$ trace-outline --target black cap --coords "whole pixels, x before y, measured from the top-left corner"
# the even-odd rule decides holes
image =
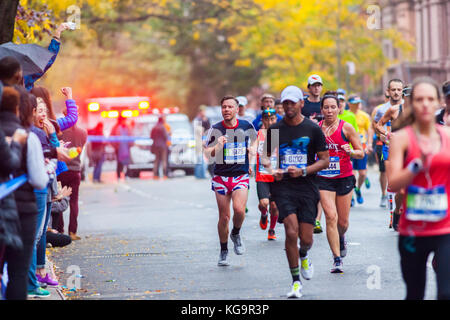
[[[450,81],[448,81],[444,83],[443,87],[442,91],[443,90],[444,97],[445,96],[446,96],[450,95]]]

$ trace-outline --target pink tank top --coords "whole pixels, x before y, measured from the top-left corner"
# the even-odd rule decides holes
[[[329,136],[325,136],[329,151],[330,163],[328,168],[317,173],[321,177],[333,179],[342,178],[348,177],[353,175],[353,169],[351,160],[350,155],[348,155],[342,147],[344,145],[349,143],[345,138],[343,128],[345,121],[340,120],[338,127],[333,134]],[[322,127],[323,122],[322,120],[319,124],[320,127]]]
[[[400,218],[399,225],[399,233],[404,236],[433,236],[446,234],[450,234],[450,217],[449,213],[450,203],[450,140],[442,126],[436,125],[441,138],[441,148],[439,152],[431,157],[429,161],[430,165],[427,176],[426,172],[422,171],[413,179],[410,185],[406,189],[406,193],[403,205],[404,211]],[[412,127],[407,127],[406,130],[408,134],[410,143],[404,163],[405,168],[414,159],[421,157],[421,152],[418,144],[417,139]]]

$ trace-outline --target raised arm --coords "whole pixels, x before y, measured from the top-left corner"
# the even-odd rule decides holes
[[[61,131],[63,131],[69,128],[74,126],[78,120],[78,108],[76,104],[75,100],[72,99],[72,89],[69,87],[63,87],[65,88],[61,88],[61,91],[66,98],[66,113],[65,117],[59,118],[57,120],[58,124],[60,127]]]

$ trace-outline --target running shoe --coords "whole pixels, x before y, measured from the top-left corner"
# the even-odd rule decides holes
[[[262,230],[266,230],[268,223],[268,215],[262,216],[264,215],[261,215],[260,222],[261,223],[259,223]]]
[[[361,194],[361,190],[357,187],[354,188],[356,194],[357,200],[358,203],[361,204],[364,202],[363,198]]]
[[[49,291],[42,289],[41,287],[37,287],[37,288],[33,290],[29,290],[27,291],[27,295],[29,298],[33,298],[37,297],[42,298],[46,298],[50,296],[51,295]]]
[[[354,207],[355,203],[353,196],[352,195],[351,203],[351,207]]]
[[[335,257],[337,258],[334,258],[333,268],[331,269],[331,273],[343,273],[343,262],[341,258],[339,257]]]
[[[342,238],[342,242],[340,238],[340,250],[341,256],[342,258],[346,256],[347,254],[347,243],[344,238],[343,240]]]
[[[306,280],[310,280],[313,276],[314,272],[314,268],[310,259],[307,256],[303,258],[300,258],[301,262],[301,273],[302,277]]]
[[[387,199],[388,201],[387,195],[385,195],[381,197],[380,204],[379,206],[383,208],[386,208],[387,206]]]
[[[228,263],[227,257],[228,251],[226,250],[221,250],[220,253],[219,257],[218,266],[229,266],[229,261]]]
[[[39,283],[44,283],[50,286],[56,287],[57,285],[58,287],[58,281],[51,279],[48,273],[47,273],[45,277],[41,277],[40,275],[36,274],[37,279]]]
[[[287,293],[287,298],[301,298],[302,296],[301,289],[302,291],[302,285],[300,281],[296,281],[292,284],[292,288],[291,291]]]
[[[365,181],[365,185],[367,189],[370,189],[371,185],[370,181],[368,177],[366,177]]]
[[[268,234],[268,240],[276,240],[275,230],[269,229]]]
[[[317,233],[322,233],[323,231],[319,220],[316,220],[314,229],[314,233],[319,234]]]
[[[230,237],[234,244],[234,250],[235,254],[240,255],[244,254],[245,253],[245,249],[241,239],[240,234],[235,234],[237,235],[230,234]]]

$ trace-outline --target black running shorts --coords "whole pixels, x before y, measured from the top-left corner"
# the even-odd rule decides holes
[[[315,222],[317,214],[317,206],[320,200],[320,195],[316,186],[312,185],[296,188],[291,185],[277,185],[276,188],[272,187],[272,196],[278,208],[279,212],[278,222],[282,224],[284,219],[291,214],[295,214],[299,223],[307,223],[315,225]]]
[[[386,171],[385,166],[385,161],[383,155],[382,157],[383,153],[382,151],[383,147],[382,145],[376,145],[375,152],[376,150],[377,159],[378,157],[379,172],[384,172]]]
[[[348,177],[342,178],[330,179],[332,178],[326,178],[318,176],[317,178],[317,182],[319,190],[324,190],[329,191],[336,192],[336,195],[341,196],[346,195],[352,191],[356,184],[356,179],[354,175]]]
[[[271,196],[271,191],[270,187],[271,183],[267,182],[263,182],[257,181],[256,183],[258,200],[265,199],[269,199],[270,201],[274,201],[273,200]]]

